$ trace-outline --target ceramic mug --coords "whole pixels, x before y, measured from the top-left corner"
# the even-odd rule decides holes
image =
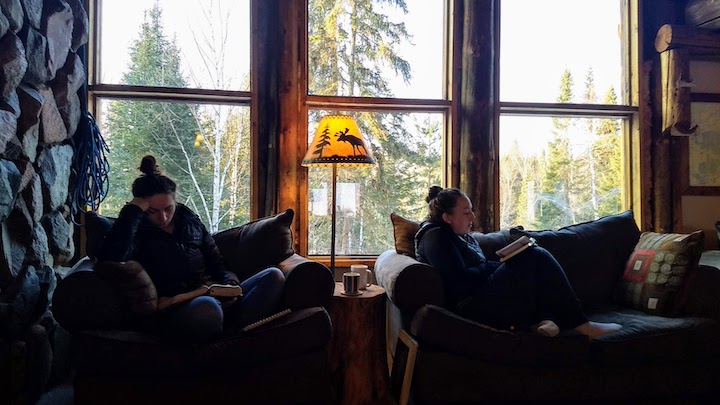
[[[360,295],[359,289],[360,285],[359,283],[360,279],[359,273],[347,272],[343,274],[343,285],[344,291],[342,292],[346,295]]]
[[[359,287],[362,291],[371,285],[370,281],[373,273],[369,270],[367,265],[357,264],[352,264],[350,270],[353,273],[358,273],[360,277],[359,278]]]

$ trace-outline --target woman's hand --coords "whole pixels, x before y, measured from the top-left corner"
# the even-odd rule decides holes
[[[148,199],[139,197],[134,197],[129,203],[137,206],[140,207],[143,211],[147,211],[150,205]]]
[[[229,299],[219,301],[221,305],[222,308],[228,308],[235,304],[238,300],[238,297],[234,297]]]

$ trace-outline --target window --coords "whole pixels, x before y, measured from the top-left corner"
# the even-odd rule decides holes
[[[89,90],[95,113],[109,147],[110,192],[100,209],[104,215],[114,216],[131,197],[130,185],[139,174],[137,168],[143,155],[152,154],[157,158],[161,169],[178,183],[178,200],[196,211],[212,232],[250,220],[251,146],[250,122],[249,0],[141,0],[123,1],[95,0],[91,5],[97,17],[93,49],[98,49],[98,54],[93,55]]]
[[[308,0],[308,106],[309,142],[321,117],[332,114],[346,114],[354,117],[377,162],[373,167],[338,169],[336,254],[350,256],[377,255],[393,246],[393,234],[389,214],[395,212],[409,218],[420,219],[427,213],[424,200],[429,186],[443,183],[443,145],[446,138],[450,105],[446,92],[448,59],[446,23],[448,1],[441,0],[387,2],[370,0],[347,2],[323,0]],[[309,168],[308,253],[312,255],[325,255],[330,253],[331,203],[331,169]]]
[[[619,0],[591,0],[580,2],[569,0],[538,1],[534,0],[500,0],[500,33],[499,88],[500,108],[499,133],[500,167],[500,227],[520,225],[534,229],[555,228],[620,212],[630,204],[626,191],[629,187],[625,145],[638,109],[630,102],[633,89],[630,81],[631,37],[628,21],[633,1]]]

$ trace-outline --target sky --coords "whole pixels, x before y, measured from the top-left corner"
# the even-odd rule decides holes
[[[574,77],[576,101],[580,101],[587,70],[592,67],[599,99],[612,84],[620,96],[621,70],[621,52],[619,34],[620,0],[501,0],[500,97],[502,101],[554,102],[558,94],[562,71],[568,68]],[[157,0],[163,11],[166,35],[176,38],[181,51],[185,74],[191,81],[211,88],[240,89],[241,80],[249,69],[249,0]],[[405,46],[402,56],[408,60],[413,70],[411,84],[405,84],[391,71],[386,71],[396,96],[406,98],[441,98],[442,92],[443,0],[407,0],[409,15],[389,12],[392,21],[405,22],[414,46]],[[156,0],[104,0],[102,4],[102,82],[117,84],[129,61],[128,48],[137,37],[144,11],[152,6]],[[515,135],[521,137],[524,153],[535,153],[547,143],[552,125],[550,120],[533,117],[502,117],[500,152],[507,150]],[[227,26],[229,39],[225,58],[227,77],[221,86],[211,85],[193,36],[216,34],[219,26]],[[209,21],[218,21],[218,15],[232,14],[229,24],[214,24],[214,33],[203,14],[209,10],[215,15]],[[567,18],[567,11],[582,17]]]
[[[569,70],[573,78],[574,102],[581,102],[587,72],[590,67],[593,71],[595,87],[599,104],[608,88],[613,85],[618,97],[622,97],[622,54],[620,34],[620,0],[551,0],[542,2],[534,0],[502,0],[501,5],[500,94],[501,101],[538,102],[554,103],[559,93],[561,76],[565,68]],[[503,116],[500,120],[500,154],[504,154],[516,138],[525,154],[537,154],[550,138],[553,126],[551,118]],[[586,142],[588,137],[576,136],[578,142]],[[568,18],[569,14],[582,17]]]
[[[184,74],[189,78],[196,77],[195,82],[207,87],[240,90],[243,77],[249,72],[249,0],[157,0],[163,13],[164,32],[171,40],[174,36],[181,51],[181,58],[184,63]],[[145,11],[153,6],[156,0],[103,0],[101,7],[101,63],[102,67],[101,80],[105,83],[120,83],[121,76],[127,69],[130,58],[128,50],[134,41],[138,39]],[[203,35],[209,39],[215,49],[222,49],[219,39],[221,26],[226,28],[228,38],[225,48],[225,71],[227,75],[224,86],[213,86],[210,78],[204,73],[208,71],[204,64],[195,41],[203,42]],[[228,15],[228,24],[217,24]]]

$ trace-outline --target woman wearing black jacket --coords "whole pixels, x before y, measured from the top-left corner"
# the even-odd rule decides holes
[[[181,294],[196,290],[208,282],[238,285],[242,287],[243,295],[242,299],[234,298],[221,302],[211,296],[200,296],[176,305],[160,313],[148,323],[156,331],[182,340],[205,341],[217,336],[223,331],[224,324],[240,326],[254,322],[270,315],[279,309],[284,285],[284,275],[278,268],[269,268],[240,283],[236,275],[228,271],[213,239],[200,219],[193,211],[175,201],[176,183],[159,172],[154,156],[144,156],[139,169],[143,174],[134,181],[132,186],[133,200],[123,207],[117,219],[101,244],[97,254],[98,261],[113,261],[117,262],[136,260],[143,266],[152,280],[158,293],[159,303],[166,302]]]
[[[416,254],[419,261],[430,264],[439,271],[443,279],[448,306],[460,315],[497,328],[511,330],[528,328],[548,336],[556,336],[560,330],[573,328],[591,339],[621,329],[620,325],[591,322],[587,320],[562,268],[552,255],[541,247],[534,247],[526,250],[503,263],[487,260],[478,243],[469,233],[475,218],[469,198],[462,191],[432,186],[426,199],[429,209],[428,217],[416,235]]]

